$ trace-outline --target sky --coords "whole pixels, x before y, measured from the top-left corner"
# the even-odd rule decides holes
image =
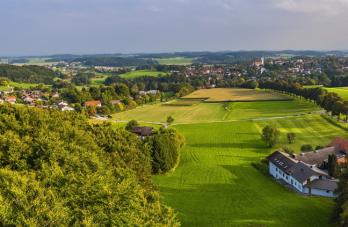
[[[287,49],[300,50],[348,50],[348,0],[342,0],[168,0],[0,0],[0,56],[48,55],[55,54],[148,53],[191,51],[283,50]]]

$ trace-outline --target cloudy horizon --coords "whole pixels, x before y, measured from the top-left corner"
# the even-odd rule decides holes
[[[348,21],[348,1],[340,0],[266,0],[262,1],[252,0],[243,1],[239,0],[221,0],[217,1],[197,0],[103,0],[96,1],[85,0],[4,0],[0,2],[0,19],[2,23],[2,33],[0,37],[0,56],[50,55],[57,54],[142,53],[152,53],[194,51],[222,51],[229,50],[233,51],[246,50],[348,50],[346,38],[348,31],[344,27]]]

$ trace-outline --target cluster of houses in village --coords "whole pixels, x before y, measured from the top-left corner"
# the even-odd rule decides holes
[[[338,137],[337,136],[326,148],[305,153],[299,154],[289,154],[277,151],[268,156],[267,158],[269,162],[269,173],[277,179],[281,179],[301,193],[331,197],[335,197],[333,192],[337,187],[338,180],[328,175],[328,155],[336,154],[338,165],[346,162],[345,157],[347,153],[348,145],[348,140]]]

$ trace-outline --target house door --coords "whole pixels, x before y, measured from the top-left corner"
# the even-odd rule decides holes
[[[311,188],[309,188],[309,194],[311,194]]]
[[[293,183],[293,179],[291,179],[291,186]]]

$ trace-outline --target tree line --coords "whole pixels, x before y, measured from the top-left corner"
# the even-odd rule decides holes
[[[330,112],[332,116],[336,116],[339,120],[341,115],[345,115],[345,121],[347,121],[348,111],[348,101],[344,100],[338,93],[334,92],[329,92],[321,87],[311,88],[303,88],[300,84],[290,83],[290,84],[283,80],[278,80],[276,81],[261,81],[259,84],[259,88],[263,89],[267,89],[288,94],[294,97],[300,97],[315,103],[320,106],[328,112]]]
[[[91,125],[86,121],[84,116],[75,112],[61,112],[54,109],[50,111],[27,107],[5,104],[0,106],[0,182],[0,226],[180,226],[175,213],[170,207],[164,205],[156,187],[151,180],[152,173],[158,172],[162,169],[166,171],[172,166],[154,164],[157,157],[162,160],[163,154],[174,153],[166,147],[167,143],[177,152],[183,144],[183,137],[173,130],[166,130],[151,140],[143,141],[137,138],[135,134],[121,129],[113,130],[109,123]],[[171,158],[176,159],[179,152]]]

